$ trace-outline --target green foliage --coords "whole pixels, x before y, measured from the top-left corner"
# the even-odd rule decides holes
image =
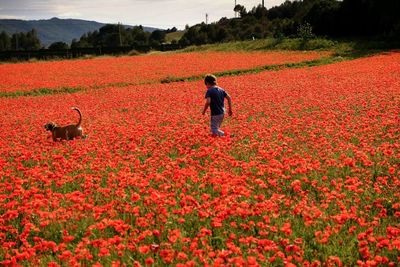
[[[40,96],[54,94],[66,94],[75,93],[83,90],[82,88],[78,87],[62,87],[57,89],[45,88],[41,88],[30,91],[25,91],[5,92],[0,92],[0,97],[4,97],[11,98],[26,96]]]
[[[297,30],[298,36],[300,38],[304,41],[307,41],[315,37],[315,35],[313,33],[312,26],[308,23],[307,22],[305,23],[300,25]]]
[[[217,22],[207,25],[203,23],[196,25],[187,29],[180,42],[181,45],[199,45],[224,42],[260,39],[273,36],[278,38],[299,36],[303,41],[303,45],[316,36],[344,37],[355,36],[363,36],[367,37],[378,36],[386,40],[400,40],[400,1],[384,0],[306,0],[302,1],[286,1],[279,6],[267,9],[260,5],[247,12],[245,7],[239,4],[233,9],[240,14],[239,18],[222,18]]]
[[[326,0],[324,1],[316,1],[310,8],[307,13],[304,17],[303,21],[309,22],[313,29],[313,33],[320,35],[337,35],[338,28],[338,24],[337,20],[340,15],[339,15],[341,5],[339,1],[333,0]]]
[[[154,44],[154,45],[158,45],[164,42],[165,42],[166,34],[166,32],[161,30],[156,30],[152,32],[149,38],[150,42]]]
[[[19,51],[20,50],[37,50],[41,48],[41,44],[37,34],[37,30],[33,29],[32,30],[25,33],[23,32],[13,34],[10,38],[9,34],[4,31],[3,30],[0,34],[0,51],[15,50]]]
[[[69,49],[69,45],[67,43],[61,42],[54,42],[56,43],[52,43],[48,48],[48,49],[53,50],[64,50]]]
[[[372,36],[377,35],[387,37],[396,29],[396,25],[398,26],[400,22],[400,1],[386,0],[343,0],[340,8],[342,25],[341,26],[345,34],[349,35]],[[400,36],[397,35],[396,39],[400,41]]]
[[[11,39],[9,35],[4,31],[3,30],[0,34],[0,51],[4,51],[12,49],[11,48]]]
[[[234,11],[240,14],[240,17],[242,17],[246,16],[247,12],[245,7],[242,5],[239,4],[234,7]]]
[[[156,30],[151,33],[145,31],[142,26],[128,27],[128,28],[120,24],[107,24],[98,30],[84,34],[79,40],[72,40],[71,48],[105,47],[118,47],[129,46],[133,47],[138,50],[142,47],[149,47],[151,46],[156,47],[160,45],[165,42],[166,33],[174,32],[178,29],[174,28],[165,31],[163,30]]]
[[[79,41],[75,40],[72,41],[71,48],[101,47],[117,47],[122,46],[132,41],[133,38],[137,36],[136,32],[143,32],[143,28],[140,27],[130,30],[119,24],[107,24],[98,30],[91,32],[82,35]]]

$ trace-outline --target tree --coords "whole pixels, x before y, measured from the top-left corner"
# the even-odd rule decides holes
[[[138,46],[145,46],[149,44],[150,33],[144,31],[143,28],[136,28],[132,35],[132,43],[128,43],[131,45]]]
[[[11,39],[9,35],[4,31],[3,30],[0,34],[0,51],[12,50],[11,49]]]
[[[175,32],[178,30],[176,29],[178,28],[174,27],[170,29],[168,29],[164,32],[169,33]]]
[[[30,30],[32,31],[27,32],[25,40],[25,43],[22,44],[22,47],[26,50],[37,50],[41,48],[41,45],[40,40],[37,35],[37,31],[34,29]]]
[[[339,13],[341,21],[343,21],[341,29],[343,33],[348,35],[369,36],[379,35],[382,36],[386,35],[393,31],[400,22],[400,1],[394,0],[343,0],[340,9],[340,13]]]
[[[152,32],[150,36],[150,41],[159,43],[160,44],[166,41],[165,40],[166,35],[165,31],[160,30],[156,30]]]
[[[11,38],[11,49],[14,50],[37,50],[41,48],[41,44],[39,38],[38,38],[36,30],[32,29],[32,30],[26,33],[21,32],[13,34]]]
[[[85,34],[79,39],[81,40],[78,41],[75,39],[72,40],[71,44],[71,48],[74,49],[83,48],[94,47],[94,45],[93,44],[89,42],[88,36],[89,35]]]
[[[149,42],[151,34],[145,31],[141,25],[129,28],[125,28],[123,25],[117,24],[115,25],[109,24],[104,26],[97,31],[87,33],[82,35],[79,41],[75,40],[74,39],[71,45],[71,48],[98,47],[106,47],[129,46],[133,47],[136,49],[142,49],[149,46]],[[158,30],[158,32],[154,33],[151,41],[153,45],[158,45],[165,40],[165,31]]]
[[[340,27],[338,27],[338,14],[340,7],[340,2],[333,0],[317,0],[305,16],[304,20],[310,23],[314,30],[316,34],[321,35],[337,35],[340,30]]]
[[[284,3],[279,6],[274,7],[268,10],[267,12],[267,16],[269,20],[280,19],[293,19],[298,12],[302,8],[303,2],[297,1],[292,1],[294,2],[289,1],[285,1]]]
[[[48,48],[50,50],[64,50],[69,49],[69,45],[67,43],[63,42],[55,42],[51,44]]]
[[[249,13],[254,16],[258,19],[260,19],[266,17],[268,12],[266,8],[261,5],[257,5],[259,6],[253,8]]]
[[[240,15],[240,17],[244,17],[247,13],[246,8],[243,6],[239,4],[234,7],[234,11],[239,13]]]
[[[107,24],[99,29],[99,33],[98,36],[101,46],[108,47],[115,47],[120,46],[124,43],[121,36],[126,34],[122,32],[126,31],[125,30],[120,24]]]

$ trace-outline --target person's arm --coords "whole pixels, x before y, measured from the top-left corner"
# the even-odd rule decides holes
[[[229,116],[232,116],[233,112],[232,111],[232,103],[231,98],[229,94],[228,95],[227,93],[226,98],[228,101],[228,112]]]
[[[210,97],[207,97],[205,103],[204,108],[202,114],[204,115],[205,114],[207,110],[210,105],[211,99]]]

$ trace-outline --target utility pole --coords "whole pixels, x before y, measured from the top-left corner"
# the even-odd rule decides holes
[[[122,42],[121,31],[121,25],[118,21],[119,38],[119,45],[122,46]]]
[[[262,0],[262,7],[265,8],[264,0]]]
[[[206,13],[206,24],[208,24],[208,13]]]
[[[234,9],[235,9],[237,4],[237,0],[235,0]],[[237,18],[237,12],[236,11],[234,12],[235,18]]]

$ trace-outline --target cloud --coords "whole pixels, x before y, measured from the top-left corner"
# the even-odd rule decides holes
[[[47,19],[52,17],[85,19],[108,23],[115,23],[120,22],[125,24],[136,25],[141,24],[147,26],[153,26],[163,28],[175,26],[182,29],[186,24],[193,25],[205,21],[205,14],[209,13],[209,22],[213,22],[218,20],[222,17],[233,17],[234,0],[205,0],[201,1],[175,0],[118,0],[114,1],[104,0],[93,1],[85,0],[0,0],[1,9],[0,14],[8,17],[30,19]],[[245,6],[248,10],[261,3],[261,0],[238,0],[237,2]],[[265,0],[267,8],[284,2],[284,0]]]

